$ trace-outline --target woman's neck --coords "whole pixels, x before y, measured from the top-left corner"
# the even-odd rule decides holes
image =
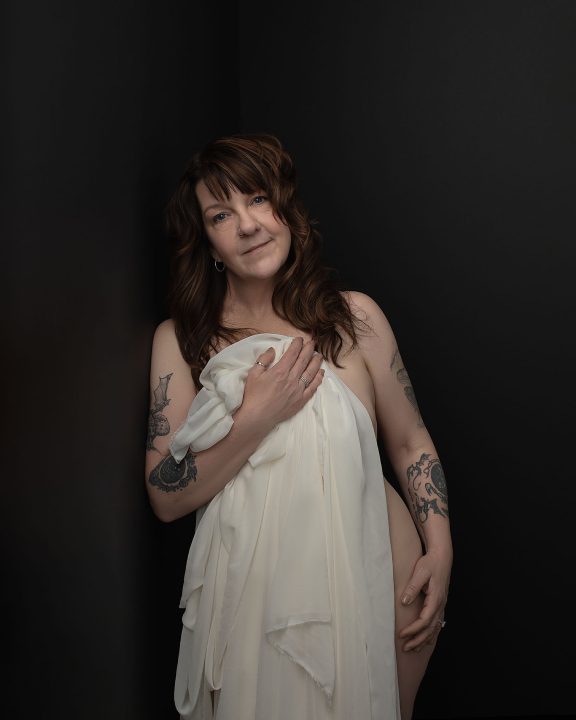
[[[274,286],[269,283],[249,283],[238,287],[233,284],[229,285],[228,291],[224,299],[223,311],[222,315],[224,324],[238,326],[271,322],[278,318],[272,306],[272,297]]]

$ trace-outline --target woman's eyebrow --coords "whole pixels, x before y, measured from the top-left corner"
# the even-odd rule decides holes
[[[205,214],[208,210],[219,207],[223,207],[221,203],[216,203],[218,204],[213,204],[209,206],[206,207],[203,212]]]
[[[212,209],[225,206],[225,202],[222,202],[218,203],[212,204],[208,206],[203,210],[203,214],[205,214],[211,209]],[[247,193],[248,196],[250,196],[262,194],[266,194],[266,191],[262,190],[256,190],[251,193]]]

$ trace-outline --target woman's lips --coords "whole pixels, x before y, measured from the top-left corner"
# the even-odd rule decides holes
[[[244,253],[245,254],[251,253],[258,250],[266,245],[271,241],[269,240],[268,240],[252,248]]]

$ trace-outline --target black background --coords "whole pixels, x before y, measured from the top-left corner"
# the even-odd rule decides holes
[[[576,6],[571,2],[395,2],[276,4],[260,2],[13,2],[4,5],[1,50],[4,73],[2,231],[3,354],[5,467],[0,521],[3,535],[2,607],[7,671],[2,702],[11,707],[9,718],[173,718],[172,689],[180,629],[179,594],[194,518],[163,526],[148,509],[142,474],[151,336],[163,309],[168,257],[161,212],[191,152],[214,136],[237,131],[273,131],[295,157],[304,197],[324,236],[326,261],[339,268],[347,287],[366,292],[379,302],[392,325],[448,479],[455,559],[446,626],[416,703],[416,718],[574,715],[572,526],[574,500],[572,371],[575,363],[573,310],[576,89]]]

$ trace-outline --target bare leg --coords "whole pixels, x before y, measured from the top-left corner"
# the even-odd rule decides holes
[[[413,570],[415,564],[422,553],[421,541],[409,510],[402,499],[390,484],[385,482],[388,510],[396,603],[395,607],[396,621],[396,656],[402,720],[411,720],[415,698],[436,643],[425,644],[419,652],[402,650],[408,639],[398,637],[398,632],[417,618],[422,608],[424,599],[422,594],[407,607],[403,606],[400,599]]]

